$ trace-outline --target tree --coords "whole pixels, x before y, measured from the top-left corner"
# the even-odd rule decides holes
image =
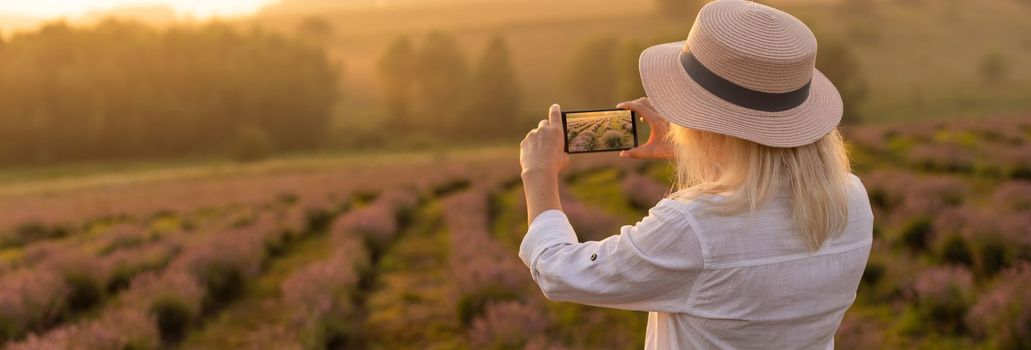
[[[1005,55],[998,51],[992,51],[982,57],[978,67],[981,78],[985,84],[995,85],[1004,81],[1008,75],[1010,70],[1009,63]]]
[[[486,47],[470,79],[468,103],[463,117],[473,129],[469,130],[462,130],[466,135],[501,136],[512,131],[513,127],[519,125],[518,120],[520,116],[521,99],[522,95],[516,75],[515,69],[511,61],[509,48],[504,38],[500,36],[494,36]]]
[[[616,104],[617,83],[619,78],[616,67],[616,58],[617,40],[612,37],[601,37],[586,42],[575,50],[571,59],[567,64],[564,74],[563,79],[570,93],[581,103],[594,106],[607,106]]]
[[[305,18],[298,26],[297,31],[302,37],[309,38],[321,44],[325,44],[328,40],[332,38],[334,34],[334,27],[330,22],[323,18],[314,16]]]
[[[35,32],[21,34],[8,40],[0,51],[0,117],[0,164],[77,160],[166,157],[202,154],[211,156],[233,147],[233,143],[263,144],[260,149],[289,151],[311,149],[321,146],[331,111],[339,99],[339,68],[328,60],[324,50],[304,41],[260,31],[239,31],[225,24],[212,24],[196,27],[174,27],[160,31],[131,22],[106,21],[92,27],[71,27],[61,23],[48,25]]]
[[[849,47],[837,41],[831,40],[821,40],[816,65],[819,70],[833,83],[838,90],[844,102],[844,111],[841,123],[848,124],[860,123],[862,119],[859,113],[859,109],[867,97],[868,87],[863,77],[862,67]]]
[[[387,126],[394,130],[404,132],[414,124],[411,118],[411,101],[413,85],[415,81],[415,52],[410,40],[406,35],[395,40],[380,60],[378,66],[379,73],[383,86],[383,92],[387,113]]]
[[[461,121],[458,111],[465,88],[468,73],[464,57],[456,40],[451,36],[441,32],[432,32],[426,38],[416,54],[416,62],[415,67],[417,106],[416,111],[421,119],[417,120],[416,125],[432,131],[436,131],[437,135],[449,134],[458,127]]]

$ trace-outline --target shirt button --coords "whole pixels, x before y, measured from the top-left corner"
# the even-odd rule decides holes
[[[597,258],[597,254],[595,253],[596,254],[592,254],[590,258],[591,261],[595,261]]]

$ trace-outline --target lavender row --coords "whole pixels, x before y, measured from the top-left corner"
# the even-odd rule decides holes
[[[0,197],[0,247],[20,246],[36,241],[65,236],[80,231],[90,223],[125,219],[142,220],[165,213],[189,214],[236,206],[248,208],[259,207],[280,201],[342,201],[355,189],[375,191],[401,186],[407,186],[425,190],[443,183],[459,182],[474,175],[485,177],[512,177],[519,165],[508,158],[493,156],[485,157],[426,157],[398,163],[378,162],[366,162],[310,171],[272,172],[255,176],[214,176],[180,179],[173,181],[158,180],[111,187],[102,187],[49,194],[20,194]]]
[[[358,285],[363,275],[370,267],[372,255],[396,238],[405,219],[418,203],[418,196],[413,190],[399,189],[385,191],[367,206],[360,207],[337,217],[329,226],[329,237],[332,247],[327,258],[308,265],[293,273],[280,284],[281,295],[277,302],[280,309],[289,311],[291,315],[288,323],[269,325],[247,336],[255,347],[300,348],[323,348],[331,342],[344,342],[348,339],[359,336],[355,331],[356,307],[353,302],[359,290]],[[273,339],[267,336],[268,331],[276,335]]]
[[[1031,117],[999,117],[973,121],[965,120],[946,122],[873,126],[847,130],[848,138],[865,149],[880,153],[887,153],[913,167],[936,171],[971,173],[993,177],[1031,179]]]
[[[27,339],[10,347],[17,349],[54,348],[67,348],[77,344],[91,344],[87,349],[134,348],[155,348],[154,344],[175,343],[183,337],[190,327],[197,323],[205,310],[215,310],[242,293],[244,285],[260,273],[263,261],[292,235],[299,234],[278,224],[286,213],[262,213],[248,226],[222,230],[201,230],[185,233],[174,240],[181,251],[164,269],[144,272],[133,278],[127,289],[101,311],[97,318],[60,326],[44,334],[30,335]],[[29,306],[40,305],[23,299],[15,305]],[[38,279],[47,272],[37,271],[31,275]],[[136,320],[127,326],[125,319]],[[31,316],[25,320],[35,321]]]
[[[444,222],[449,232],[450,263],[460,294],[457,312],[461,321],[469,326],[469,339],[474,347],[510,348],[545,344],[544,332],[551,322],[549,317],[540,304],[540,298],[526,299],[522,294],[532,283],[527,276],[525,269],[512,253],[508,251],[489,234],[488,227],[487,191],[480,187],[474,188],[446,199],[444,205]]]
[[[154,230],[130,223],[117,224],[107,230],[96,233],[97,237],[88,240],[70,239],[43,242],[26,247],[23,256],[16,265],[10,265],[0,276],[0,327],[0,341],[16,339],[28,332],[44,331],[76,314],[90,309],[126,288],[134,277],[143,273],[161,270],[194,240],[207,236],[209,232],[231,231],[236,227],[254,224],[256,214],[265,221],[256,224],[271,227],[279,226],[280,236],[270,236],[270,241],[263,244],[262,248],[272,250],[282,245],[282,238],[307,231],[308,218],[314,207],[299,205],[260,214],[248,210],[244,216],[217,217],[213,220],[197,220],[201,227],[173,228],[166,232]]]

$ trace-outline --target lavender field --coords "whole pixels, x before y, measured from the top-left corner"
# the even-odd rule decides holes
[[[568,152],[587,152],[603,150],[626,149],[634,146],[633,124],[630,115],[616,114],[605,112],[593,112],[591,113],[570,114],[570,116],[577,115],[577,117],[570,117],[567,123]]]
[[[261,171],[220,172],[203,176],[167,176],[138,182],[54,186],[40,191],[0,191],[0,347],[11,349],[321,349],[325,348],[420,349],[630,349],[642,347],[646,314],[547,301],[515,254],[527,224],[514,150],[505,151],[403,158],[386,161],[338,162]],[[875,125],[845,129],[855,156],[856,170],[867,186],[875,212],[875,245],[854,306],[849,310],[835,339],[839,348],[1028,349],[1031,342],[1031,117],[1001,117],[981,120]],[[561,187],[563,207],[582,240],[599,240],[640,219],[670,188],[668,163],[626,161],[611,154],[575,155]]]

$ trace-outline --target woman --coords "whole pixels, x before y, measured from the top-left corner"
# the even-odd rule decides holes
[[[852,303],[870,251],[873,219],[864,186],[850,171],[847,154],[836,128],[842,113],[842,101],[835,87],[814,66],[817,42],[809,29],[795,17],[761,4],[737,0],[717,0],[702,8],[686,42],[657,45],[641,53],[640,72],[647,97],[618,105],[635,111],[653,128],[647,144],[620,154],[625,157],[672,159],[677,165],[676,191],[656,205],[643,220],[602,241],[580,243],[560,207],[557,176],[569,159],[564,152],[560,110],[555,104],[546,119],[522,141],[520,158],[530,223],[519,254],[546,296],[553,300],[649,312],[646,349],[833,349],[833,336],[846,310]]]

